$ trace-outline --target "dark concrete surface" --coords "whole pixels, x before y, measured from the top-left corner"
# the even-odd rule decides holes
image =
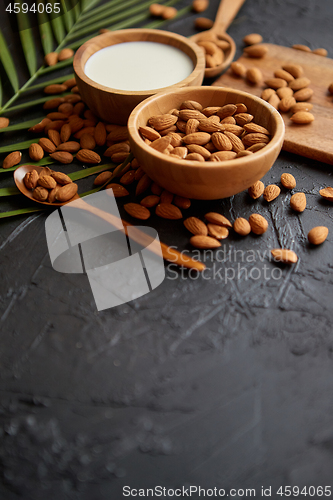
[[[156,290],[127,304],[98,313],[85,275],[64,275],[53,270],[48,255],[44,231],[45,213],[1,220],[0,375],[0,436],[0,500],[110,500],[123,498],[122,487],[138,488],[196,486],[207,488],[256,488],[256,498],[261,498],[261,487],[272,487],[272,498],[285,498],[276,494],[279,486],[332,486],[333,462],[333,343],[332,320],[333,277],[332,251],[333,207],[319,198],[318,189],[332,184],[332,167],[283,152],[263,181],[279,183],[281,172],[291,172],[297,180],[297,189],[307,194],[307,210],[298,216],[289,209],[290,193],[282,189],[281,196],[270,204],[250,199],[245,192],[223,201],[194,202],[186,214],[200,216],[214,209],[233,219],[239,216],[248,217],[252,211],[261,213],[269,220],[269,229],[262,237],[250,236],[243,239],[230,235],[219,253],[202,255],[210,271],[203,277],[166,266],[167,279]],[[240,51],[244,34],[260,32],[265,41],[289,46],[297,42],[328,49],[333,58],[332,0],[247,0],[229,31]],[[189,237],[181,221],[165,221],[153,216],[148,222],[159,231],[161,240],[182,250],[189,249]],[[269,249],[282,246],[295,249],[300,261],[293,267],[279,265],[269,260]],[[318,248],[310,248],[305,235],[315,225],[326,225],[330,231],[327,241]],[[188,36],[192,33],[193,15],[170,23],[168,28]],[[18,208],[20,201],[5,200],[0,209]],[[320,493],[311,490],[297,498],[320,498]],[[208,15],[213,18],[219,3],[212,0]],[[3,175],[1,187],[10,184],[11,176]],[[244,498],[241,491],[233,498]]]

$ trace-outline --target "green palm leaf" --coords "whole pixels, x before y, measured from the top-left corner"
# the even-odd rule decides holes
[[[60,45],[64,39],[66,35],[62,17],[64,17],[57,14],[53,12],[53,8],[51,13],[50,15],[51,23],[53,32],[57,42]],[[51,4],[52,4],[54,8],[55,0],[51,0]]]
[[[37,16],[39,29],[41,41],[43,49],[45,55],[53,51],[54,41],[51,27],[46,12],[40,13],[38,11]]]
[[[17,74],[15,66],[9,50],[6,42],[0,29],[0,59],[3,66],[5,70],[9,80],[15,92],[18,92],[19,88],[19,83]]]
[[[73,13],[72,15],[71,7],[69,4],[68,0],[61,0],[61,7],[63,12],[64,12],[63,16],[64,22],[67,32],[69,32],[72,28],[74,24]]]
[[[17,18],[19,33],[21,41],[22,48],[25,56],[26,63],[28,67],[30,76],[34,75],[37,69],[37,59],[36,52],[37,52],[33,36],[32,30],[29,24],[29,18],[20,8]],[[19,5],[22,7],[22,4]]]

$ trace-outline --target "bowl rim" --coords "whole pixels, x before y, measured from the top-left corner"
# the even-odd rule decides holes
[[[130,96],[134,95],[143,96],[154,94],[161,93],[167,90],[174,90],[188,85],[199,72],[204,76],[205,66],[205,59],[204,52],[196,43],[185,37],[176,33],[162,30],[143,28],[133,28],[114,31],[102,34],[92,38],[81,45],[74,55],[73,64],[74,72],[81,80],[95,89],[103,91],[112,94],[126,96]],[[121,43],[125,43],[125,41],[119,41],[115,44],[105,45],[105,47],[99,47],[82,63],[87,50],[99,40],[105,39],[105,40],[125,37],[129,35],[136,35],[140,36],[149,35],[156,35],[162,37],[167,37],[189,47],[193,54],[193,70],[186,78],[166,87],[155,89],[137,91],[123,90],[102,85],[89,78],[84,71],[84,66],[87,60],[94,54],[103,48]],[[140,40],[126,40],[129,41],[142,41]],[[162,41],[156,43],[164,43]]]
[[[168,162],[187,170],[195,168],[198,169],[203,168],[207,169],[228,168],[236,165],[245,164],[250,164],[255,159],[259,159],[277,146],[284,139],[285,129],[285,124],[283,119],[279,112],[270,104],[262,99],[249,93],[228,87],[208,86],[194,86],[190,87],[185,87],[175,90],[165,91],[150,97],[141,102],[134,108],[129,117],[128,122],[129,139],[132,139],[136,145],[154,158]],[[138,129],[137,122],[141,111],[152,102],[170,94],[179,93],[199,92],[203,90],[207,91],[208,88],[210,92],[232,93],[249,98],[267,108],[270,112],[276,124],[276,130],[270,141],[265,147],[260,150],[255,152],[255,157],[252,155],[245,156],[229,160],[209,162],[189,161],[179,158],[169,156],[152,148],[143,141]]]

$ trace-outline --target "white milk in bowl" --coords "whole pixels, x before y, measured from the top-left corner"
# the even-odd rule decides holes
[[[194,66],[190,57],[178,48],[168,45],[156,42],[144,41],[135,41],[122,43],[103,48],[92,55],[87,61],[84,68],[85,74],[92,80],[101,85],[119,90],[132,91],[143,91],[159,89],[175,84],[185,79],[192,73]]]

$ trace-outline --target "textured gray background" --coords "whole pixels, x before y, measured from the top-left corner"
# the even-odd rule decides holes
[[[208,279],[191,279],[188,274],[168,269],[165,282],[150,294],[123,306],[97,313],[87,279],[84,275],[63,275],[52,270],[47,252],[44,229],[45,213],[1,221],[0,248],[1,265],[0,432],[1,500],[34,499],[108,500],[121,498],[122,485],[138,488],[159,485],[171,488],[192,484],[223,488],[259,488],[263,485],[276,489],[282,485],[332,485],[333,456],[332,379],[333,336],[332,329],[332,206],[321,200],[318,194],[320,187],[332,185],[332,167],[282,152],[273,168],[265,177],[265,183],[278,182],[282,172],[292,172],[297,181],[297,190],[307,193],[308,207],[298,216],[289,209],[290,193],[283,190],[280,197],[271,204],[251,200],[246,193],[217,202],[194,202],[186,214],[200,216],[211,210],[220,211],[232,219],[259,211],[269,220],[269,230],[262,236],[242,239],[231,235],[225,242],[226,250],[259,251],[255,262],[242,263],[239,255],[224,263],[208,258]],[[333,58],[332,0],[247,0],[229,31],[240,51],[244,34],[260,32],[265,41],[289,46],[295,43],[307,43],[311,48],[326,47]],[[189,249],[189,236],[181,221],[165,221],[152,216],[148,223],[159,231],[161,240],[180,249]],[[238,265],[262,269],[265,264],[269,274],[278,267],[281,271],[281,279],[244,279],[245,274],[227,284],[212,272],[221,267],[221,277],[227,266],[236,270]],[[269,249],[281,245],[293,248],[301,258],[295,267],[278,266],[262,255]],[[309,248],[306,238],[307,230],[316,225],[327,225],[330,231],[327,241],[320,248]],[[187,35],[193,33],[193,13],[186,18],[171,22],[168,29]],[[214,17],[219,2],[212,1],[207,16]],[[11,175],[3,175],[1,186],[11,184]],[[9,210],[9,202],[1,204],[1,209]],[[91,178],[80,185],[91,186]]]

